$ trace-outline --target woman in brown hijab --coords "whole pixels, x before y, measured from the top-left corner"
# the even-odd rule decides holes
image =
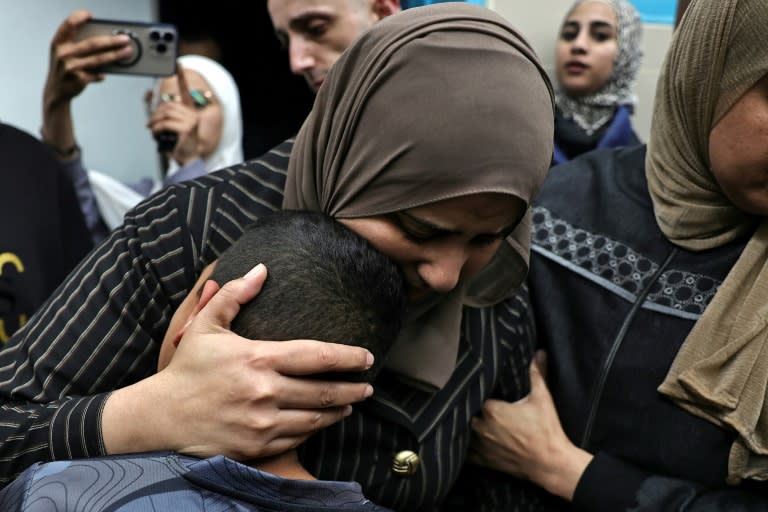
[[[473,458],[479,462],[526,478],[584,510],[768,510],[768,276],[768,48],[764,34],[768,18],[768,0],[697,0],[690,5],[672,42],[659,80],[649,148],[607,151],[552,173],[534,207],[534,249],[529,278],[531,303],[536,319],[540,345],[548,355],[546,384],[543,363],[531,366],[532,394],[514,405],[490,401],[475,426],[479,438]]]
[[[493,305],[511,294],[527,272],[530,232],[527,208],[546,174],[546,158],[552,154],[552,90],[531,48],[503,19],[486,10],[467,6],[422,9],[386,20],[362,37],[334,66],[296,140],[288,171],[283,207],[324,211],[339,219],[402,265],[412,301],[410,318],[398,346],[388,360],[388,367],[432,390],[442,388],[456,366],[462,305]]]
[[[469,421],[487,398],[517,399],[523,392],[529,349],[506,341],[514,336],[507,326],[517,312],[509,297],[527,272],[530,237],[528,207],[550,166],[555,105],[551,85],[530,46],[504,18],[487,9],[458,2],[410,9],[379,22],[346,51],[324,80],[312,111],[292,147],[289,142],[262,158],[164,191],[126,216],[125,222],[64,285],[45,310],[4,352],[0,367],[4,407],[0,413],[0,432],[14,443],[0,445],[0,479],[42,459],[169,449],[202,457],[224,454],[239,460],[271,455],[302,443],[302,461],[312,474],[324,480],[359,481],[370,500],[397,510],[434,510],[449,494],[463,468],[470,435]],[[197,274],[230,245],[256,216],[280,207],[326,211],[373,243],[403,268],[411,300],[408,322],[374,386],[374,395],[350,412],[348,405],[372,394],[368,384],[313,381],[302,376],[321,371],[358,371],[371,363],[360,348],[302,340],[254,343],[229,333],[227,322],[252,285],[265,272],[257,270],[218,293],[189,326],[170,365],[150,376],[171,313],[193,285]],[[281,167],[290,154],[287,179]],[[489,491],[483,501],[499,503]]]

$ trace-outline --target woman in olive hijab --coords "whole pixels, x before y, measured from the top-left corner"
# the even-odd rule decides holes
[[[475,425],[480,439],[475,460],[527,478],[585,510],[766,510],[768,502],[768,306],[768,224],[768,48],[765,44],[768,0],[696,0],[689,6],[673,39],[659,79],[649,148],[613,150],[552,172],[534,207],[534,248],[529,281],[540,344],[548,352],[547,384],[538,365],[531,369],[533,392],[528,400],[511,405],[491,402]]]
[[[410,320],[388,364],[402,375],[438,390],[450,376],[456,362],[462,304],[491,305],[510,295],[527,272],[530,226],[526,210],[546,173],[553,142],[547,140],[553,129],[551,89],[531,48],[503,19],[481,8],[454,6],[444,9],[420,9],[385,20],[368,32],[334,67],[296,141],[289,168],[283,207],[319,210],[331,214],[367,238],[401,264],[413,296]],[[485,266],[483,277],[474,277]]]

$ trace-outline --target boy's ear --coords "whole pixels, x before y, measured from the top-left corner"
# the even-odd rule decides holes
[[[209,279],[205,283],[198,302],[193,311],[191,318],[194,318],[207,304],[215,294],[219,291],[221,287],[214,281]]]
[[[173,342],[174,347],[177,347],[187,328],[189,326],[196,316],[219,290],[220,286],[213,280],[207,280],[204,285],[197,303],[194,307],[183,327],[178,332]]]

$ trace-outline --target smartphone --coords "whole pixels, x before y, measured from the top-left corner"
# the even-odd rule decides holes
[[[102,67],[100,71],[106,73],[158,76],[168,76],[175,73],[178,50],[178,32],[175,25],[167,23],[157,23],[100,19],[91,19],[80,27],[76,39],[81,40],[98,35],[113,35],[124,34],[129,35],[134,52],[130,57]]]

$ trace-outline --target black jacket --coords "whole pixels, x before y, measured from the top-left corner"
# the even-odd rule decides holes
[[[72,185],[50,149],[34,137],[12,126],[0,123],[0,153],[3,163],[0,172],[0,342],[6,342],[14,331],[23,326],[26,322],[93,246]]]
[[[631,148],[594,151],[561,166],[554,167],[534,205],[533,247],[529,283],[532,312],[540,346],[548,351],[548,381],[565,431],[574,443],[596,455],[576,489],[573,509],[595,511],[644,510],[768,510],[768,499],[725,487],[728,454],[734,434],[682,410],[656,391],[684,340],[745,246],[746,239],[712,250],[692,252],[679,248],[664,238],[655,221],[644,173],[645,145]],[[718,488],[726,492],[710,493]]]

